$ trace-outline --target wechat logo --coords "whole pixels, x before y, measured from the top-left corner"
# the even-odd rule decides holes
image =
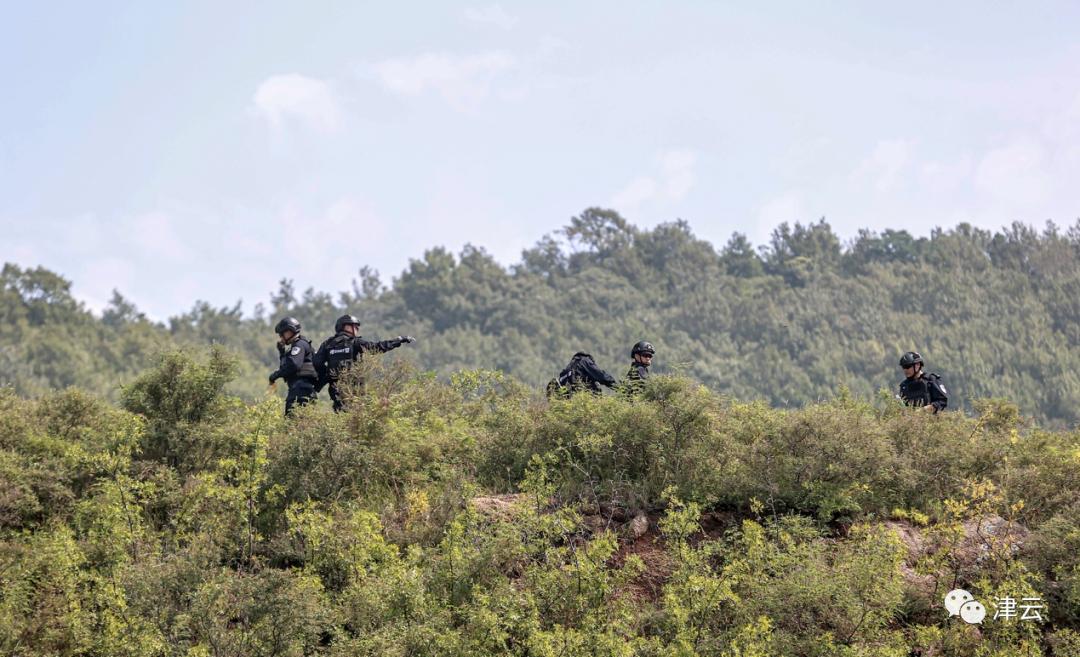
[[[986,609],[984,605],[974,599],[971,593],[962,589],[955,589],[946,594],[943,604],[951,616],[959,615],[967,624],[981,624],[986,615]]]

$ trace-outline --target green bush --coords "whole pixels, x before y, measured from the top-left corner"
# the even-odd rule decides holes
[[[979,402],[977,416],[924,414],[886,398],[862,400],[849,394],[791,411],[722,397],[683,377],[655,376],[636,397],[585,395],[549,402],[506,376],[490,371],[461,371],[447,383],[391,359],[371,358],[344,414],[316,403],[285,420],[277,398],[246,404],[228,396],[229,366],[171,353],[125,389],[123,409],[72,390],[30,401],[0,392],[0,653],[54,655],[587,655],[682,656],[951,654],[961,656],[1075,654],[1080,618],[1080,515],[1076,491],[1077,434],[1035,428],[1003,400]],[[937,598],[956,584],[979,597],[1041,595],[1048,606],[1045,624],[988,622],[978,629],[946,616]],[[971,558],[964,526],[997,515],[1013,523]],[[919,534],[925,546],[915,562],[899,539],[898,526]],[[936,591],[914,591],[929,576]]]

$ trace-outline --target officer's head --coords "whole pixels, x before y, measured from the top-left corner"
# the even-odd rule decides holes
[[[923,360],[921,356],[918,352],[911,351],[906,353],[901,357],[899,365],[903,370],[906,377],[911,378],[915,377],[922,368],[923,364]]]
[[[354,316],[346,314],[338,318],[335,323],[335,330],[338,334],[344,332],[351,336],[356,336],[359,332],[360,321]]]
[[[632,347],[631,355],[634,361],[647,365],[651,363],[655,350],[652,344],[646,341],[640,341]]]
[[[279,335],[283,341],[288,341],[300,333],[301,328],[301,324],[296,318],[290,317],[286,317],[279,321],[275,327],[275,333]]]

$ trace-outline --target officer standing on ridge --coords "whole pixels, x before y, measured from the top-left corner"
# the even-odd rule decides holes
[[[649,376],[649,370],[655,350],[652,344],[647,341],[639,341],[632,348],[631,353],[632,361],[623,383],[626,390],[631,395],[639,393],[644,386],[644,382]]]
[[[301,323],[293,317],[286,317],[277,323],[275,330],[280,339],[277,344],[280,360],[279,368],[269,375],[269,381],[272,386],[278,378],[283,378],[289,387],[285,405],[285,415],[290,416],[294,405],[302,405],[316,400],[315,388],[318,378],[313,362],[314,351],[309,340],[300,334]]]
[[[568,364],[560,373],[558,377],[550,381],[547,387],[547,397],[558,396],[568,397],[581,390],[587,390],[597,395],[601,394],[600,384],[613,389],[617,383],[614,377],[599,367],[591,355],[585,352],[576,352]]]
[[[904,354],[900,360],[900,366],[904,371],[906,379],[899,384],[899,396],[907,406],[926,407],[936,414],[946,408],[948,401],[946,388],[937,374],[923,372],[923,360],[920,354],[912,351]]]
[[[335,323],[335,335],[322,343],[315,357],[315,367],[318,373],[320,390],[323,385],[329,385],[329,391],[335,413],[343,409],[342,396],[337,384],[339,377],[356,361],[361,359],[364,352],[383,353],[416,340],[410,336],[400,336],[394,339],[376,342],[365,340],[359,336],[360,321],[354,316],[346,314],[338,318]]]

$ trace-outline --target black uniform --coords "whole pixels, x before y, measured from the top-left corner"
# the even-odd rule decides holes
[[[270,375],[271,384],[279,378],[283,378],[289,387],[285,406],[285,415],[289,416],[294,405],[308,403],[316,399],[316,386],[318,378],[313,362],[314,350],[309,340],[301,335],[297,335],[287,344],[277,343],[280,360],[280,368]]]
[[[378,342],[365,340],[358,336],[351,336],[343,331],[323,342],[315,356],[315,368],[318,373],[320,390],[323,385],[329,385],[329,392],[335,411],[340,411],[344,405],[337,382],[341,375],[356,361],[362,358],[363,353],[382,353],[397,348],[408,341],[402,337]]]
[[[637,361],[633,361],[624,379],[623,385],[627,393],[632,394],[638,394],[644,386],[644,382],[649,376],[649,371],[648,366]]]
[[[570,362],[560,373],[557,379],[551,382],[556,385],[549,384],[549,396],[557,390],[563,391],[566,396],[582,390],[587,390],[597,395],[601,394],[600,384],[612,388],[617,383],[614,377],[599,367],[591,355],[584,352],[578,352],[573,357]]]
[[[899,396],[907,406],[920,406],[933,405],[938,413],[947,407],[948,399],[946,389],[939,375],[932,373],[924,373],[920,372],[920,376],[913,378],[907,378],[899,384]]]

